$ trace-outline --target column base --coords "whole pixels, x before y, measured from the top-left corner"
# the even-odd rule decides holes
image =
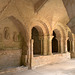
[[[53,53],[48,53],[48,55],[53,55]]]

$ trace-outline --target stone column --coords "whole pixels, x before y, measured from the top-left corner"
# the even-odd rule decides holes
[[[31,68],[30,63],[30,42],[29,40],[28,45],[27,55],[28,65],[28,69],[30,69]]]
[[[74,40],[75,42],[74,38],[74,34],[73,35],[72,47],[72,51],[74,54]]]
[[[32,70],[33,60],[33,46],[34,40],[32,38],[30,41],[30,67]]]
[[[60,45],[61,44],[60,48],[61,46],[61,53],[65,52],[63,50],[63,39],[62,37],[60,43],[61,41]]]
[[[41,41],[41,56],[43,53],[43,36],[39,36],[39,40]]]
[[[52,40],[54,36],[49,36],[48,40],[49,42],[49,46],[48,44],[49,50],[48,51],[48,55],[51,55],[52,53]]]
[[[68,36],[65,40],[65,53],[68,52],[67,43],[67,42],[69,38]]]
[[[43,53],[43,40],[41,38],[41,56]]]
[[[61,50],[59,49],[61,49],[60,46],[60,40],[56,39],[58,40],[58,52],[59,54]]]
[[[45,35],[44,38],[44,48],[43,55],[47,55],[48,47],[48,36]]]
[[[59,38],[56,38],[58,42],[58,53],[62,53],[63,49],[63,40]]]

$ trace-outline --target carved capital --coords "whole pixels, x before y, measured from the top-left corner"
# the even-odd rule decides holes
[[[34,43],[34,39],[31,39],[30,42]]]
[[[54,37],[55,36],[49,36],[49,40],[52,40]]]
[[[65,39],[68,40],[70,38],[68,37]]]

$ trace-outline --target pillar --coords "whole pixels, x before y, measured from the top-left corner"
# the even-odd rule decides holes
[[[33,60],[33,46],[34,40],[32,38],[30,41],[30,67],[32,70]]]
[[[58,42],[58,53],[63,53],[63,39],[57,38],[56,38]]]
[[[44,48],[43,55],[47,55],[48,47],[48,36],[45,35],[44,38]]]
[[[41,56],[43,53],[43,40],[41,38]]]
[[[75,39],[74,41],[74,35],[73,33],[73,37],[72,46],[72,51],[74,54],[74,48],[75,50],[74,45],[75,45],[74,43]]]
[[[62,37],[60,42],[62,43],[60,43],[61,45],[60,44],[61,49],[61,53],[65,52],[62,50],[64,49],[63,46],[64,48],[63,43],[63,39]]]
[[[28,65],[28,69],[30,69],[31,68],[30,63],[30,42],[29,40],[28,45],[27,55]]]
[[[67,43],[67,42],[69,38],[68,36],[65,40],[65,53],[68,52]]]
[[[52,53],[52,40],[54,36],[49,36],[48,40],[49,42],[49,46],[48,44],[49,50],[48,51],[48,55],[51,55]]]
[[[41,41],[41,55],[43,55],[43,36],[39,36],[39,40]]]

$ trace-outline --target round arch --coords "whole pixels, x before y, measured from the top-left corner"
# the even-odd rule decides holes
[[[55,38],[58,42],[58,52],[61,53],[59,52],[64,52],[63,49],[63,42],[64,38],[63,40],[64,36],[62,29],[57,25],[56,25],[53,30],[56,34],[56,38]]]
[[[31,23],[30,31],[31,30],[32,30],[33,26],[34,27],[39,31],[40,35],[44,34],[42,35],[46,36],[44,35],[48,36],[49,34],[48,30],[47,30],[45,26],[44,28],[44,25],[37,21],[35,21]],[[41,32],[41,30],[42,30],[42,31]],[[31,32],[32,32],[32,31],[31,31]]]
[[[26,57],[25,59],[25,55],[27,58],[27,52],[28,48],[27,41],[28,41],[27,36],[29,35],[26,35],[26,31],[27,32],[24,26],[21,21],[17,19],[17,18],[13,16],[8,16],[10,17],[7,17],[1,20],[1,22],[2,22],[4,26],[2,27],[2,31],[4,31],[4,33],[2,33],[3,35],[4,40],[3,38],[4,42],[5,43],[3,44],[8,43],[10,44],[6,44],[5,50],[7,50],[9,55],[12,57],[8,57],[6,52],[5,56],[7,56],[7,62],[8,60],[12,62],[12,63],[9,62],[5,65],[2,67],[7,67],[5,66],[10,67],[11,64],[11,67],[15,67],[25,65],[23,66],[27,66],[27,62],[28,64],[27,59]],[[5,58],[3,61],[6,62]],[[9,51],[8,49],[9,47]]]
[[[67,25],[63,25],[62,23],[58,22],[57,22],[55,26],[57,30],[58,28],[60,32],[61,31],[60,33],[62,34],[63,45],[63,49],[64,51],[62,52],[66,52],[67,44],[66,46],[66,41],[68,37],[67,29]],[[53,29],[54,29],[54,28],[53,27]]]
[[[54,39],[53,37],[52,42],[52,52],[55,53],[60,53],[61,52],[61,48],[60,43],[61,45],[61,35],[59,31],[60,30],[54,29],[53,32]]]
[[[19,21],[16,17],[12,16],[9,16],[8,19],[10,19],[15,25],[21,33],[24,38],[24,39],[26,42],[30,39],[26,38],[30,36],[27,34],[27,30],[24,26],[21,21]]]
[[[73,39],[72,34],[69,30],[68,33],[68,37],[67,44],[68,52],[72,52],[72,48],[73,50],[72,45]]]
[[[57,26],[60,28],[64,36],[63,35],[64,39],[67,37],[66,31],[67,33],[66,25],[61,24],[63,23],[57,22],[56,25]]]
[[[21,59],[22,65],[25,65],[26,66],[28,62],[26,61],[27,62],[23,62],[28,59],[26,58],[25,60],[25,55],[27,57],[28,44],[27,42],[29,41],[29,38],[26,38],[30,36],[27,34],[27,30],[26,29],[20,20],[19,21],[16,17],[12,16],[10,16],[6,18],[8,18],[8,19],[12,21],[12,22],[16,27],[19,31],[22,37],[23,37],[22,44],[22,52]]]
[[[44,25],[37,21],[33,21],[35,22],[32,22],[30,30],[31,30],[31,37],[31,39],[35,39],[34,40],[33,49],[34,48],[33,50],[34,52],[32,53],[37,54],[43,54],[44,46],[44,42],[41,40],[44,40],[44,36],[48,36],[49,34],[47,29],[46,31],[46,27],[45,29]],[[36,29],[33,31],[36,31],[37,36],[33,35],[32,34],[36,32],[33,32],[32,30],[34,28]],[[37,49],[35,48],[34,47],[38,46],[39,44],[39,47],[37,47],[38,50],[34,50]],[[36,36],[38,38],[36,39]],[[32,37],[35,37],[35,38],[33,38]],[[37,45],[37,44],[38,44],[38,45]]]
[[[48,33],[48,35],[52,34],[52,29],[48,21],[44,18],[39,15],[40,16],[37,16],[33,18],[32,18],[30,26],[31,25],[33,21],[33,23],[36,22],[42,24],[44,28],[45,28],[47,33]]]

